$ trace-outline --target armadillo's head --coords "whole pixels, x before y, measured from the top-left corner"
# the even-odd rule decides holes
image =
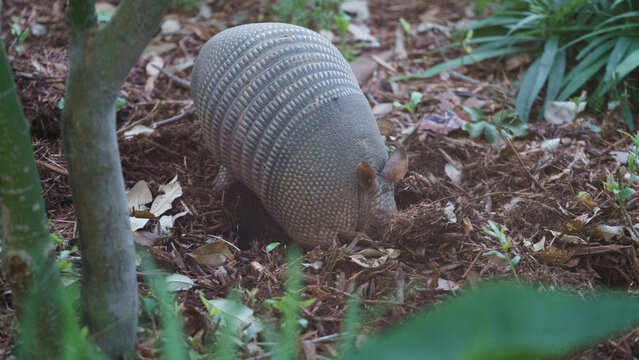
[[[394,196],[394,182],[403,178],[408,169],[408,161],[406,153],[403,148],[397,148],[392,154],[381,171],[377,174],[365,160],[358,164],[356,171],[360,189],[358,229],[370,234],[376,232],[387,219],[397,212]]]

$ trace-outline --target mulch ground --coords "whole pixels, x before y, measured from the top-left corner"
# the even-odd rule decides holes
[[[627,151],[629,142],[614,132],[621,126],[614,114],[601,114],[560,126],[531,121],[528,136],[512,141],[519,158],[510,146],[489,144],[458,129],[443,134],[421,124],[406,143],[410,158],[409,174],[396,185],[396,197],[400,213],[383,236],[370,240],[358,238],[359,242],[345,249],[316,250],[306,254],[305,262],[322,261],[320,269],[305,268],[303,297],[318,299],[302,313],[309,321],[302,338],[315,339],[338,333],[348,295],[356,289],[365,305],[390,304],[387,314],[372,324],[375,329],[391,326],[413,311],[480,279],[511,277],[508,266],[485,252],[499,249],[498,242],[481,231],[489,220],[506,225],[515,244],[512,253],[522,257],[516,269],[521,279],[585,290],[611,288],[638,290],[639,266],[636,243],[623,233],[610,239],[599,227],[625,225],[619,209],[602,182],[619,167],[612,152]],[[201,341],[211,328],[198,294],[210,299],[225,297],[233,286],[256,291],[254,298],[245,293],[245,303],[267,318],[278,315],[261,307],[263,300],[281,295],[285,273],[285,246],[278,247],[266,256],[266,244],[287,241],[250,193],[240,187],[218,199],[211,193],[218,169],[206,148],[193,116],[159,127],[150,135],[126,139],[120,132],[120,148],[124,178],[128,188],[144,179],[154,193],[176,175],[185,193],[174,204],[173,214],[186,210],[190,213],[178,219],[171,234],[144,246],[165,270],[190,277],[197,285],[177,294],[184,307],[186,333]],[[371,18],[365,22],[382,45],[378,48],[357,50],[361,60],[371,63],[362,88],[374,107],[398,101],[406,103],[412,90],[425,93],[418,111],[424,118],[450,110],[467,121],[463,106],[477,106],[489,112],[513,95],[513,84],[527,63],[505,65],[498,61],[458,70],[465,77],[437,76],[422,80],[388,83],[389,76],[426,69],[442,60],[437,48],[447,41],[440,32],[428,31],[416,35],[407,49],[408,59],[389,58],[395,48],[395,34],[400,16],[413,24],[435,19],[440,24],[464,19],[468,5],[462,0],[419,2],[370,0]],[[67,33],[64,17],[64,1],[4,1],[2,34],[9,34],[9,23],[44,24],[48,32],[43,36],[28,36],[21,56],[11,44],[13,36],[4,37],[27,119],[31,122],[35,154],[41,177],[48,215],[68,249],[77,244],[77,232],[60,135],[60,103],[67,69]],[[153,54],[160,57],[167,68],[194,59],[205,40],[240,18],[250,23],[269,15],[266,1],[217,1],[211,3],[212,19],[197,18],[197,11],[174,8],[166,15],[182,23],[181,31],[171,36],[158,35],[152,40],[149,56],[143,56],[131,73],[120,95],[128,100],[118,115],[118,129],[128,129],[132,123],[150,124],[180,114],[192,106],[188,90],[162,74],[150,83],[146,67]],[[639,332],[635,331],[568,359],[633,359]],[[217,236],[239,246],[234,260],[217,267],[198,264],[190,254],[213,237]],[[398,108],[379,117],[380,125],[391,143],[412,124],[411,118]],[[398,248],[400,256],[366,267],[352,261],[351,256],[362,247]],[[10,347],[13,315],[7,281],[0,280],[5,311],[0,319],[0,347]],[[332,343],[319,341],[305,347],[306,355],[335,353]],[[153,359],[153,342],[140,343],[139,356]],[[170,70],[178,76],[189,80],[192,66]],[[634,221],[639,219],[636,201],[631,200],[627,207]],[[601,133],[592,132],[585,122],[601,126]],[[593,202],[582,200],[585,191]]]

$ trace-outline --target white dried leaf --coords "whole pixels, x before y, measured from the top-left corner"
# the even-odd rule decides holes
[[[449,201],[448,201],[444,209],[444,213],[448,219],[448,223],[456,223],[457,219],[455,213],[455,206]]]
[[[460,185],[461,181],[461,177],[462,173],[460,169],[456,166],[452,164],[448,163],[447,162],[444,169],[446,174],[451,180],[454,184],[459,185]]]
[[[551,152],[556,149],[559,145],[562,139],[558,138],[553,138],[555,139],[550,139],[546,140],[541,143],[541,147],[544,151],[549,152]]]
[[[181,28],[179,21],[178,21],[174,19],[167,19],[161,26],[161,33],[164,35],[171,35],[177,33]]]
[[[163,194],[158,195],[152,203],[150,211],[157,217],[158,217],[167,211],[172,208],[172,202],[183,194],[182,189],[180,185],[177,181],[177,174],[172,181],[167,184],[160,186],[159,189]]]
[[[160,69],[164,67],[164,62],[163,58],[157,55],[152,55],[150,59],[145,68],[147,75],[152,76],[150,77],[156,78],[158,77],[160,73]]]
[[[366,20],[370,17],[370,11],[367,4],[367,1],[363,0],[352,0],[350,1],[346,1],[341,4],[341,10],[351,15],[354,15],[356,22],[362,22]]]
[[[545,120],[553,124],[559,125],[568,123],[573,121],[576,117],[576,115],[584,110],[587,102],[582,102],[578,104],[571,101],[561,102],[555,101],[551,101],[546,104],[544,112],[544,116]]]
[[[144,218],[140,218],[130,217],[130,222],[131,230],[134,231],[135,231],[142,228],[146,225],[149,220],[149,219]]]
[[[379,41],[375,37],[371,35],[370,30],[366,25],[362,24],[356,24],[350,23],[348,26],[348,32],[350,32],[356,40],[362,41],[368,43],[368,47],[379,47],[380,45]]]
[[[133,138],[134,136],[139,135],[148,135],[154,132],[154,129],[148,127],[144,125],[137,125],[123,133],[125,134],[124,135],[125,140],[129,140]]]
[[[175,291],[187,290],[191,288],[195,285],[194,281],[188,277],[184,275],[174,274],[166,277],[167,287],[168,291],[176,292]]]
[[[153,199],[150,189],[145,181],[141,180],[136,183],[127,193],[127,199],[129,212],[131,210],[138,211],[143,210],[147,210],[148,208],[146,204],[150,203]]]
[[[175,221],[176,219],[185,215],[188,214],[188,211],[184,211],[175,215],[164,215],[159,219],[160,229],[160,233],[163,234],[170,234],[171,230],[174,226]]]

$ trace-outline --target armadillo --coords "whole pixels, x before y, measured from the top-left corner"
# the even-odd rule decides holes
[[[197,57],[192,75],[191,90],[197,117],[207,145],[228,174],[242,183],[257,195],[267,210],[292,240],[307,248],[318,246],[327,247],[334,243],[340,231],[372,231],[396,211],[393,183],[402,178],[407,170],[407,158],[404,149],[397,149],[388,157],[386,147],[369,104],[348,64],[335,46],[316,32],[294,25],[278,23],[259,23],[238,26],[223,31],[208,40]]]

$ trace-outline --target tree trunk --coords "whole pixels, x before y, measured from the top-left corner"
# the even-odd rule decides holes
[[[51,251],[52,247],[39,177],[33,153],[28,123],[25,118],[20,103],[4,48],[0,45],[0,137],[0,217],[0,239],[2,243],[2,262],[4,274],[11,287],[13,305],[17,312],[21,325],[21,337],[18,352],[25,358],[41,358],[46,355],[53,358],[60,351],[59,338],[62,327],[57,295],[62,287]]]
[[[129,219],[116,135],[115,102],[118,92],[130,70],[158,27],[164,13],[170,4],[171,0],[123,0],[111,20],[101,28],[96,27],[94,0],[70,0],[68,8],[69,38],[69,68],[62,121],[62,133],[65,155],[68,162],[75,213],[78,223],[82,261],[82,295],[83,317],[98,345],[112,358],[119,358],[126,352],[132,350],[135,344],[137,323],[137,284],[134,245]]]

